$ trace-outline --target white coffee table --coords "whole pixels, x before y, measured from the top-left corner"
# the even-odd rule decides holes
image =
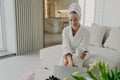
[[[49,76],[53,75],[53,66],[47,63],[41,63],[41,61],[39,67],[36,68],[28,72],[24,73],[22,74],[24,75],[20,75],[20,77],[16,80],[46,80],[44,79],[49,78]],[[44,68],[46,67],[49,69]]]
[[[43,66],[42,66],[38,69],[36,69],[28,73],[27,72],[27,76],[26,74],[22,79],[19,80],[47,80],[45,79],[49,78],[50,75],[51,77],[54,73],[53,70],[53,66],[51,65],[46,65],[48,66],[45,65]],[[87,78],[87,80],[93,80],[88,78]]]
[[[53,75],[53,74],[52,70],[44,69],[36,69],[35,71],[34,80],[47,80],[45,79],[49,78],[49,76]]]

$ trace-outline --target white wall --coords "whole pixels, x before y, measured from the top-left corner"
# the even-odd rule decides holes
[[[120,8],[119,10],[120,4],[120,0],[96,0],[96,5],[95,9],[96,7],[95,12],[95,23],[102,24],[102,25],[115,26],[120,26]]]
[[[120,26],[120,8],[119,10],[120,6],[120,0],[105,0],[104,11],[103,20],[103,24],[107,25],[116,26]]]
[[[4,2],[4,9],[5,23],[5,27],[6,37],[7,47],[7,51],[11,52],[12,53],[16,53],[17,49],[16,48],[16,37],[15,33],[16,35],[15,22],[15,18],[14,13],[15,15],[14,10],[14,0],[3,0]]]

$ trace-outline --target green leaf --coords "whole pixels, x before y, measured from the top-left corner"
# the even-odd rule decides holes
[[[71,76],[77,80],[86,80],[84,77],[80,76],[75,76],[73,75]]]
[[[96,76],[97,75],[95,75],[91,72],[87,70],[88,75],[94,80],[98,80]]]
[[[120,80],[120,71],[116,73],[115,80],[119,79]]]
[[[120,75],[120,71],[116,73],[118,74],[116,75]]]
[[[107,72],[108,73],[107,67],[108,65],[103,62],[100,62],[99,65],[99,74],[101,79],[105,80],[109,79],[108,78],[107,74],[108,76]]]
[[[115,76],[114,77],[114,73],[111,69],[111,76],[113,80],[114,80]]]
[[[119,80],[118,79],[120,80],[120,75],[116,77],[115,80]]]
[[[111,80],[111,77],[108,73],[108,80]]]

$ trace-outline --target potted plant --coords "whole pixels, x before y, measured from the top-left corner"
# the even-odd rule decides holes
[[[118,71],[117,68],[114,70],[110,70],[109,66],[110,65],[104,62],[98,61],[96,61],[92,64],[90,64],[90,67],[87,71],[87,73],[89,77],[89,79],[84,77],[79,74],[82,74],[78,71],[79,72],[74,72],[72,75],[72,77],[76,80],[120,80],[120,73],[119,69]],[[97,70],[98,74],[97,76],[94,72],[94,70]],[[69,80],[69,78],[65,78],[64,80]]]

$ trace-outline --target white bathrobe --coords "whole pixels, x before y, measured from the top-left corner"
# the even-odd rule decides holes
[[[77,66],[82,66],[82,62],[84,61],[80,58],[81,55],[80,54],[84,51],[87,50],[89,42],[90,34],[91,33],[82,26],[80,26],[79,30],[78,30],[74,36],[73,36],[72,32],[72,28],[73,27],[69,26],[65,28],[64,29],[62,33],[63,43],[62,42],[63,52],[63,56],[61,62],[62,65],[64,60],[64,55],[67,55],[65,54],[70,53],[73,57],[74,64]],[[79,49],[83,51],[81,53],[76,53],[76,49]]]

